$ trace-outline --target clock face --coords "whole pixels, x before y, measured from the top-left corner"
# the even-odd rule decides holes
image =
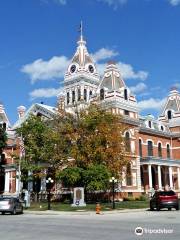
[[[72,65],[70,69],[70,72],[73,73],[74,73],[76,69],[76,65]]]
[[[91,65],[90,64],[88,68],[90,73],[93,73],[94,71],[94,67]]]

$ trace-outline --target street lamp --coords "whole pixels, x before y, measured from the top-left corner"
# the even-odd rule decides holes
[[[50,201],[51,200],[50,197],[51,185],[54,181],[53,178],[52,180],[50,176],[46,181],[47,185],[48,195],[48,210],[51,210]]]
[[[113,209],[115,209],[115,183],[117,183],[117,179],[114,178],[116,177],[111,177],[109,181],[111,184],[112,182],[112,187],[113,201]]]

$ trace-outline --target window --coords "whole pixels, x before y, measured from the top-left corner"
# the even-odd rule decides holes
[[[130,136],[129,132],[126,132],[125,137],[125,151],[130,152],[131,151],[131,147],[130,144],[131,144],[130,140]]]
[[[92,90],[90,90],[89,95],[91,98],[92,94]]]
[[[75,101],[75,91],[72,91],[72,103],[76,102]]]
[[[127,186],[131,186],[132,184],[132,178],[131,165],[132,164],[128,163],[126,169],[126,182]]]
[[[143,140],[139,139],[139,156],[142,157],[142,141]]]
[[[128,98],[127,89],[124,89],[124,99],[127,100],[128,100]]]
[[[160,143],[158,143],[158,157],[162,157],[162,144]]]
[[[153,156],[153,145],[152,141],[148,141],[148,156]]]
[[[171,145],[167,144],[167,158],[170,158],[170,146]]]
[[[82,100],[81,99],[81,89],[78,89],[78,101]]]
[[[150,121],[148,121],[148,127],[151,128],[152,128],[152,122]]]
[[[67,104],[69,104],[70,100],[70,96],[68,91],[67,93]]]
[[[172,119],[172,113],[170,109],[167,113],[168,120]]]
[[[104,89],[101,89],[100,92],[100,100],[104,100]]]
[[[87,89],[84,89],[84,100],[87,101]]]
[[[164,131],[164,127],[162,125],[161,127],[161,131]]]
[[[128,116],[129,116],[129,111],[128,110],[124,110],[124,114]]]

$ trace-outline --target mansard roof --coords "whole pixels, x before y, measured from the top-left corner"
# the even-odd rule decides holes
[[[107,91],[118,90],[123,87],[125,87],[125,84],[121,76],[120,72],[117,67],[116,63],[111,61],[112,62],[108,62],[108,63],[105,70],[104,75],[99,87],[100,89],[104,88],[109,90]]]

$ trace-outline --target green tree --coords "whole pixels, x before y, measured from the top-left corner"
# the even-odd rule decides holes
[[[71,150],[71,155],[74,160],[75,158],[74,165],[79,167],[86,168],[92,165],[97,165],[101,164],[107,167],[108,170],[115,176],[120,178],[124,166],[126,166],[129,161],[125,154],[125,144],[123,136],[122,137],[125,127],[122,122],[122,118],[107,111],[103,109],[96,105],[91,105],[88,109],[81,111],[76,117],[76,121],[73,122],[73,126],[72,131],[70,135],[72,143]]]

